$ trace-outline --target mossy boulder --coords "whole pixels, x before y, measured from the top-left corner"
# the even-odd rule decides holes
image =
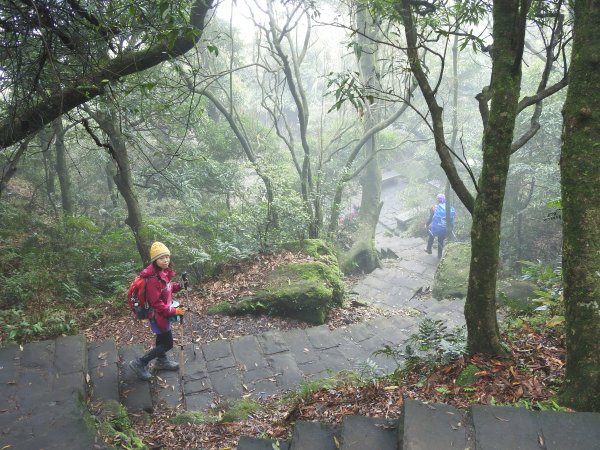
[[[343,273],[348,275],[364,273],[370,273],[376,268],[380,266],[379,259],[375,248],[370,240],[364,239],[365,240],[355,242],[351,249],[340,257],[340,267]]]
[[[469,271],[471,254],[471,248],[469,244],[456,242],[452,242],[445,245],[443,256],[438,266],[434,277],[432,291],[432,296],[437,299],[441,299],[451,297],[466,297],[467,292]]]
[[[294,252],[300,252],[317,259],[326,258],[337,265],[337,259],[334,250],[324,241],[320,239],[304,239],[306,240],[293,241],[281,244],[280,247],[283,250],[288,250]]]
[[[209,310],[210,313],[237,314],[269,314],[298,319],[317,324],[324,323],[330,310],[335,307],[342,305],[345,291],[342,275],[339,269],[336,258],[326,245],[313,240],[308,243],[310,255],[319,259],[309,261],[288,263],[278,267],[268,275],[265,287],[257,291],[254,295],[240,298],[236,302],[219,304]],[[288,250],[305,252],[300,243],[294,243],[284,246]]]
[[[498,282],[497,291],[497,296],[498,304],[519,311],[531,311],[540,305],[532,300],[539,296],[535,293],[539,289],[535,283],[526,280],[510,279],[503,279]]]

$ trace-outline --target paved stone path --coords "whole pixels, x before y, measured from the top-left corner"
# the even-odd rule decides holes
[[[142,350],[140,345],[117,348],[113,341],[86,343],[81,335],[28,344],[22,348],[16,346],[0,350],[0,447],[33,449],[92,448],[93,436],[84,425],[81,412],[81,400],[89,395],[93,400],[118,399],[131,410],[152,411],[157,405],[182,406],[189,410],[203,410],[222,399],[235,400],[247,395],[260,397],[295,388],[303,381],[327,376],[345,370],[361,370],[368,366],[377,373],[389,373],[397,367],[391,359],[371,354],[387,345],[403,347],[408,338],[417,331],[419,322],[425,317],[444,320],[449,327],[463,324],[463,301],[435,301],[426,296],[415,296],[415,291],[430,287],[438,260],[423,251],[426,242],[418,238],[402,238],[390,236],[395,209],[383,207],[382,221],[388,221],[377,230],[377,247],[398,257],[384,260],[384,267],[366,276],[351,288],[351,294],[382,309],[386,314],[368,321],[331,330],[326,325],[289,331],[271,331],[258,335],[216,341],[184,349],[183,367],[180,372],[160,372],[150,383],[139,381],[125,364]]]

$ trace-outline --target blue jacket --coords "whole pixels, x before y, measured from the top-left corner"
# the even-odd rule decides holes
[[[432,207],[431,214],[429,222],[431,225],[431,233],[435,236],[441,236],[445,235],[447,231],[446,216],[446,207],[445,203],[440,203]],[[454,225],[455,212],[454,208],[451,207],[450,215],[451,219],[451,224]]]

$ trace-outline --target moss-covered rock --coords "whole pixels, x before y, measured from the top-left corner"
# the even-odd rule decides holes
[[[279,245],[282,250],[288,250],[294,252],[301,252],[316,259],[319,259],[323,257],[336,259],[334,249],[321,239],[304,239],[306,240],[293,241]],[[337,261],[335,261],[336,265]]]
[[[532,301],[537,298],[536,291],[538,288],[536,284],[530,281],[513,279],[506,279],[498,281],[497,294],[497,298],[499,304],[518,311],[531,311],[540,305]]]
[[[376,268],[380,266],[379,259],[375,248],[372,243],[365,239],[354,244],[351,250],[345,253],[340,259],[340,267],[343,273],[348,275],[353,274],[366,273],[370,273]]]
[[[471,252],[470,245],[465,243],[451,242],[445,246],[443,256],[435,273],[432,290],[432,294],[434,298],[439,299],[450,297],[466,297],[467,291]]]
[[[306,262],[289,263],[279,267],[269,274],[265,287],[259,290],[252,296],[244,297],[233,303],[222,303],[210,309],[209,313],[240,314],[270,314],[298,319],[317,324],[324,323],[330,310],[336,306],[341,306],[345,293],[343,279],[334,254],[320,241],[312,240],[308,251],[316,252],[318,260]],[[297,243],[287,244],[286,249],[295,251],[304,250]]]

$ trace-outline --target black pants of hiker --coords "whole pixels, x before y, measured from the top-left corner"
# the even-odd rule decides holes
[[[145,365],[157,357],[162,358],[166,357],[166,352],[173,348],[173,338],[172,331],[170,330],[166,332],[156,335],[155,347],[153,348],[140,358],[140,361]]]
[[[444,241],[446,236],[444,233],[443,235],[439,235],[437,236],[438,240],[438,257],[441,258],[443,250],[444,245]],[[436,236],[434,236],[430,231],[427,246],[427,252],[431,254],[434,241]]]

